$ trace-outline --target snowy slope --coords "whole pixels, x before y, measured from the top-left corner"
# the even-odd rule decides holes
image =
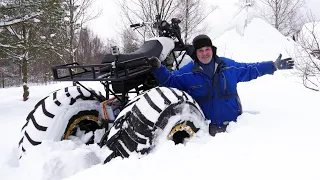
[[[295,42],[291,39],[284,36],[278,31],[269,24],[259,18],[253,18],[251,22],[244,31],[243,37],[241,34],[237,33],[236,29],[230,30],[223,34],[213,42],[218,48],[218,55],[232,58],[237,61],[246,62],[253,62],[260,61],[275,60],[281,52],[285,58],[294,52],[295,46]]]
[[[194,139],[185,145],[175,145],[170,141],[162,144],[156,151],[141,159],[133,157],[124,160],[116,159],[105,165],[101,164],[108,153],[108,149],[101,149],[96,145],[85,146],[72,141],[54,142],[46,142],[29,151],[25,157],[18,162],[17,146],[19,139],[19,133],[27,115],[38,101],[54,90],[71,85],[67,83],[60,83],[43,86],[31,86],[30,91],[30,99],[27,103],[21,101],[21,88],[0,89],[0,112],[2,116],[0,123],[0,180],[22,179],[43,180],[73,179],[71,180],[90,179],[98,180],[103,179],[143,180],[158,179],[207,179],[232,180],[236,179],[257,180],[284,179],[299,180],[303,179],[314,180],[320,179],[318,168],[320,160],[320,129],[320,115],[318,111],[319,93],[306,89],[299,83],[299,79],[293,76],[283,76],[288,72],[277,72],[273,75],[267,75],[251,82],[239,83],[238,88],[244,111],[236,123],[229,124],[228,133],[222,133],[213,138],[209,136],[199,139]],[[241,62],[250,62],[276,59],[280,52],[285,58],[295,45],[269,25],[259,19],[253,19],[242,35],[231,29],[213,42],[218,48],[219,55],[229,57]],[[97,90],[103,91],[103,87],[98,83],[83,83]]]

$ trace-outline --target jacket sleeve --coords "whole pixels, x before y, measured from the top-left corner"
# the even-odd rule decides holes
[[[171,72],[163,65],[161,65],[161,67],[157,69],[153,70],[154,76],[155,74],[156,79],[160,86],[161,85],[167,87],[171,87],[179,89],[185,91],[187,90],[186,83],[186,82],[183,77],[183,73],[180,71],[184,71],[182,69]]]
[[[264,75],[269,74],[273,74],[276,70],[273,61],[268,61],[253,63],[241,63],[230,60],[233,61],[233,66],[232,64],[231,68],[234,68],[236,74],[237,80],[237,82],[244,82],[252,80]]]

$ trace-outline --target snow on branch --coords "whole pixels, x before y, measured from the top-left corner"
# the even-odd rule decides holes
[[[27,21],[38,16],[42,14],[43,13],[37,12],[39,13],[33,13],[29,15],[27,15],[21,18],[18,18],[11,20],[0,21],[0,27],[12,26],[12,25],[23,22]]]
[[[9,44],[4,44],[0,43],[0,47],[9,48],[17,48],[17,46],[7,45]]]

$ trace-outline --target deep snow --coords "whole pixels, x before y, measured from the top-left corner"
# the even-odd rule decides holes
[[[45,86],[30,86],[30,99],[26,102],[21,102],[22,88],[14,88],[0,89],[0,112],[2,116],[0,123],[0,140],[1,144],[0,165],[0,179],[30,179],[34,180],[43,179],[55,180],[64,178],[77,180],[84,179],[117,179],[130,180],[137,179],[141,180],[160,179],[213,179],[226,180],[243,179],[250,180],[301,179],[316,180],[320,179],[320,174],[318,170],[320,159],[320,137],[318,103],[320,99],[320,93],[305,89],[299,79],[291,74],[294,70],[281,72],[277,71],[274,75],[266,75],[250,82],[238,83],[238,91],[243,105],[244,113],[238,119],[238,123],[231,123],[228,127],[228,133],[220,133],[213,138],[208,135],[198,139],[194,138],[185,145],[175,145],[170,141],[160,144],[156,151],[141,159],[134,157],[122,160],[118,158],[105,165],[101,164],[108,153],[108,149],[101,149],[96,145],[82,145],[72,141],[54,142],[46,142],[29,151],[27,155],[18,161],[17,145],[20,137],[20,130],[25,121],[27,115],[38,101],[53,91],[71,84],[72,83],[58,83]],[[218,55],[226,56],[242,62],[255,62],[267,60],[275,60],[280,52],[285,57],[289,56],[290,52],[294,52],[295,43],[282,35],[260,19],[253,19],[241,35],[235,30],[229,31],[213,42],[218,48]],[[98,83],[83,83],[102,92],[104,88]]]

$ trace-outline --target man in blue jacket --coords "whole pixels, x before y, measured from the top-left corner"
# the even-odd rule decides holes
[[[225,131],[227,126],[230,121],[236,121],[237,117],[242,113],[242,106],[237,91],[237,83],[240,82],[250,81],[266,74],[272,74],[277,70],[288,69],[292,69],[294,65],[292,58],[281,59],[281,53],[275,62],[271,61],[252,63],[240,63],[225,57],[218,57],[216,54],[217,47],[213,46],[210,38],[206,35],[199,35],[193,39],[194,54],[192,55],[195,62],[190,62],[178,70],[172,72],[168,71],[166,67],[162,65],[159,59],[154,57],[149,59],[149,62],[154,68],[153,72],[159,84],[163,86],[176,88],[185,91],[193,97],[199,104],[207,119],[211,120],[209,127],[209,132],[213,137],[216,133]]]

